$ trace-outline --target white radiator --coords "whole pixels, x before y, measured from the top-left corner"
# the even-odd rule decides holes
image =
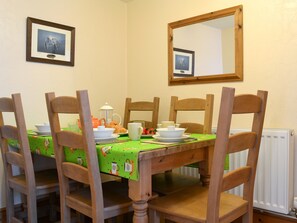
[[[294,146],[294,142],[293,131],[289,129],[263,129],[259,158],[258,162],[254,193],[254,207],[286,214],[288,214],[293,204],[293,178]],[[235,154],[230,154],[229,159],[229,170],[232,170],[245,164],[247,151]],[[196,168],[182,167],[177,170],[183,174],[198,177],[198,171]],[[232,190],[229,191],[234,194],[241,195],[242,193],[242,185]],[[231,134],[244,131],[244,129],[232,129]]]

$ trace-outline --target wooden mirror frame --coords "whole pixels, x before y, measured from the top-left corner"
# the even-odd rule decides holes
[[[168,24],[168,85],[177,85],[196,84],[211,83],[224,82],[243,81],[243,20],[242,5],[237,6],[221,10],[197,16],[174,22]],[[234,14],[234,23],[235,45],[235,73],[218,74],[214,74],[206,76],[201,76],[181,77],[175,77],[173,73],[173,30],[181,27],[220,18],[230,16]]]

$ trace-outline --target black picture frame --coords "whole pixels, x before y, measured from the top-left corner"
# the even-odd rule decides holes
[[[38,19],[30,17],[27,17],[27,33],[26,56],[26,61],[38,62],[43,63],[55,64],[59,65],[74,66],[75,48],[75,28],[73,27],[51,22]]]
[[[173,71],[174,76],[181,77],[187,77],[194,76],[194,70],[195,58],[195,52],[190,50],[183,49],[177,48],[173,48]]]

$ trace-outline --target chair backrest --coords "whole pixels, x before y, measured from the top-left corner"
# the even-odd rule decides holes
[[[211,94],[207,94],[205,99],[203,98],[194,98],[178,99],[178,97],[174,96],[171,97],[171,101],[169,119],[171,121],[177,122],[177,115],[179,111],[204,111],[204,121],[203,123],[195,122],[178,122],[180,125],[180,127],[187,128],[186,132],[193,133],[202,133],[207,134],[211,133],[212,129],[213,106],[214,100],[214,96]]]
[[[1,149],[3,161],[4,172],[6,175],[6,187],[9,192],[10,190],[10,186],[9,182],[13,177],[17,173],[13,173],[13,166],[20,168],[21,173],[25,175],[25,184],[24,191],[18,191],[28,195],[32,200],[36,200],[35,183],[35,177],[31,154],[29,144],[26,127],[24,115],[21,98],[21,94],[12,94],[11,98],[6,97],[0,98],[0,137]],[[4,113],[12,113],[15,119],[15,124],[5,124],[4,117]],[[19,149],[13,148],[8,145],[9,140],[17,140],[19,145]],[[9,203],[11,204],[7,204],[7,208],[13,208],[13,204]],[[36,213],[36,205],[30,208],[34,208],[33,213]],[[30,219],[36,218],[36,216],[29,216],[29,220]],[[12,194],[7,192],[7,196],[12,196]],[[13,216],[8,216],[8,218],[10,221]],[[9,198],[7,197],[6,200],[8,203]]]
[[[27,188],[32,194],[36,194],[31,188],[35,188],[35,183],[34,170],[32,160],[27,133],[25,121],[22,104],[21,98],[20,94],[12,94],[12,98],[0,98],[0,126],[1,146],[1,150],[4,163],[4,169],[8,180],[13,177],[12,166],[16,166],[22,169],[26,176],[26,180]],[[6,125],[4,121],[4,113],[14,113],[15,125]],[[13,149],[13,150],[9,147],[8,142],[10,139],[18,141],[19,146],[19,150]]]
[[[249,202],[249,211],[252,211],[253,205],[253,194],[255,177],[258,157],[261,139],[266,106],[268,92],[264,91],[258,91],[257,95],[247,94],[239,95],[235,96],[235,88],[223,88],[222,93],[217,130],[217,136],[215,144],[209,191],[208,200],[208,207],[207,216],[208,222],[217,222],[219,214],[221,193],[228,190],[243,184],[243,199]],[[251,125],[251,131],[238,133],[230,136],[230,129],[232,117],[233,114],[247,114],[251,113],[253,117]],[[248,149],[248,153],[246,165],[224,174],[224,166],[226,155],[232,153],[243,151]]]
[[[102,187],[101,183],[100,172],[97,153],[94,138],[91,116],[88,94],[86,90],[81,91],[77,91],[75,97],[64,96],[56,97],[54,93],[46,93],[46,99],[50,124],[54,146],[56,160],[59,178],[61,207],[62,214],[70,215],[69,211],[65,211],[67,204],[67,195],[69,195],[70,189],[69,183],[70,179],[90,186],[92,205],[92,216],[93,222],[103,222],[104,217],[103,212],[104,208],[103,203]],[[77,133],[61,129],[60,119],[62,118],[62,114],[78,114],[81,124],[81,133]],[[70,148],[76,150],[83,150],[86,156],[86,162],[84,161],[82,166],[81,164],[66,161],[64,151]],[[69,220],[71,216],[62,216]]]
[[[153,101],[138,101],[132,102],[132,99],[130,98],[126,98],[125,108],[124,119],[124,123],[123,125],[126,129],[128,124],[128,123],[132,121],[130,116],[132,111],[151,111],[152,113],[152,117],[151,121],[147,121],[143,120],[145,122],[145,126],[143,127],[152,128],[156,128],[158,123],[159,105],[159,101],[160,101],[159,97],[154,97]]]

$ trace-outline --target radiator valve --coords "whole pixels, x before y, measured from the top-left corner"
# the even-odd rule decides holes
[[[294,206],[292,209],[291,207],[291,211],[289,213],[290,216],[295,216],[297,219],[297,210]]]

